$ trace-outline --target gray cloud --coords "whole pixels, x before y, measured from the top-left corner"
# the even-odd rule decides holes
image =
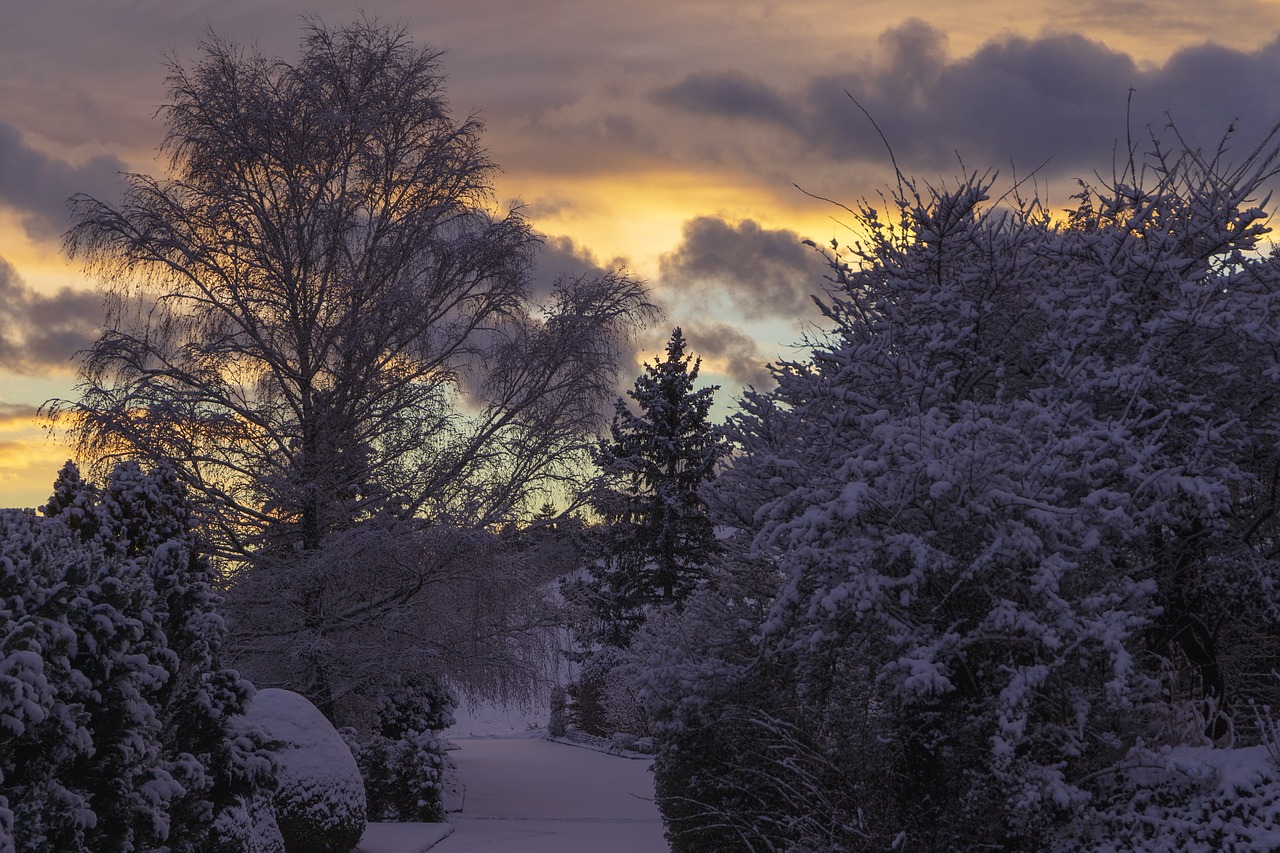
[[[714,368],[742,386],[751,386],[763,390],[773,386],[773,379],[766,365],[766,361],[754,339],[727,323],[697,323],[684,328],[690,351],[706,361],[705,368]]]
[[[794,110],[787,100],[758,79],[731,70],[720,72],[703,71],[690,74],[674,85],[659,90],[651,96],[659,104],[676,107],[693,112],[704,112],[732,118],[747,118],[786,123],[795,120]]]
[[[53,369],[67,368],[78,351],[88,348],[96,340],[98,328],[103,320],[103,303],[101,295],[94,292],[65,288],[52,295],[39,294],[27,287],[11,264],[0,257],[0,365],[11,372],[35,375],[42,375]]]
[[[1143,67],[1127,54],[1077,34],[1055,34],[1036,38],[1006,37],[987,43],[971,55],[957,60],[948,56],[946,34],[921,21],[910,20],[881,34],[879,60],[849,72],[817,75],[796,91],[774,90],[756,80],[751,90],[753,103],[791,102],[793,119],[778,108],[753,110],[749,118],[762,124],[789,129],[796,142],[814,154],[839,160],[886,160],[884,142],[846,93],[857,99],[883,131],[903,171],[951,174],[957,169],[957,154],[972,168],[1015,166],[1022,173],[1051,158],[1049,172],[1060,177],[1089,177],[1125,138],[1126,103],[1132,87],[1132,128],[1137,141],[1149,141],[1148,127],[1161,136],[1170,116],[1188,144],[1214,148],[1232,123],[1241,135],[1240,148],[1252,147],[1280,116],[1280,90],[1270,84],[1280,73],[1280,39],[1248,52],[1209,43],[1177,51],[1161,66]],[[744,109],[730,97],[668,98],[666,102],[703,116],[744,119]],[[663,92],[702,92],[707,75],[691,75]]]
[[[628,265],[625,259],[615,258],[607,262],[601,262],[590,250],[578,245],[570,238],[562,236],[543,236],[541,248],[531,275],[531,287],[536,301],[542,300],[551,294],[557,281],[561,279],[574,279],[582,277],[595,277],[622,270]]]
[[[27,404],[21,404],[9,403],[0,401],[0,426],[27,426],[38,417],[39,411],[37,407]]]
[[[821,275],[820,261],[811,250],[802,245],[802,238],[793,231],[765,229],[750,219],[733,224],[717,217],[701,216],[684,223],[682,243],[659,260],[662,292],[685,302],[695,301],[693,294],[722,297],[747,320],[780,319],[786,321],[813,316],[813,307],[809,295],[815,291]]]
[[[119,173],[127,169],[121,160],[110,156],[97,156],[78,166],[48,156],[26,145],[17,129],[0,121],[0,203],[16,208],[20,212],[24,229],[34,239],[47,239],[59,236],[68,227],[66,200],[76,192],[84,192],[102,200],[111,200],[120,193]]]

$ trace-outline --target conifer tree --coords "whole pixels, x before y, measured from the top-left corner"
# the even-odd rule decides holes
[[[242,850],[236,823],[256,787],[271,784],[272,762],[255,738],[232,731],[252,693],[252,686],[220,663],[226,628],[217,612],[210,564],[201,552],[184,490],[169,469],[148,473],[130,461],[117,466],[102,489],[82,479],[72,462],[63,467],[42,517],[27,513],[0,514],[0,683],[0,850],[117,850],[164,849],[173,853]]]
[[[590,496],[590,503],[605,523],[589,585],[593,609],[603,623],[598,639],[609,645],[623,646],[648,606],[676,603],[687,597],[698,585],[716,549],[713,527],[699,493],[700,487],[714,478],[716,466],[729,450],[721,431],[708,421],[717,385],[696,389],[701,360],[686,354],[686,343],[680,328],[675,328],[667,344],[665,359],[646,366],[628,395],[639,407],[636,415],[621,397],[617,402],[609,439],[602,441],[596,455],[601,471]]]

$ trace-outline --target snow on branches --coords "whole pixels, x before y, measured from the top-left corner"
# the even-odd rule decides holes
[[[827,726],[856,714],[889,749],[849,773],[887,798],[883,840],[903,831],[926,846],[965,827],[974,837],[1039,845],[1054,826],[1087,806],[1099,782],[1142,744],[1172,739],[1167,722],[1180,714],[1200,715],[1190,740],[1226,742],[1248,700],[1270,701],[1276,686],[1258,663],[1276,652],[1276,495],[1280,463],[1280,257],[1264,254],[1263,182],[1274,173],[1276,150],[1261,148],[1237,167],[1198,152],[1156,148],[1144,165],[1135,161],[1110,188],[1083,186],[1064,222],[1015,192],[994,201],[990,176],[970,175],[952,188],[904,186],[893,221],[868,206],[855,211],[860,240],[825,252],[831,274],[821,306],[831,326],[807,360],[780,364],[774,393],[749,393],[733,426],[745,450],[719,480],[725,503],[756,531],[755,552],[780,566],[784,585],[762,629],[767,650],[797,661],[798,695]]]
[[[216,611],[211,568],[199,549],[183,491],[168,469],[144,474],[134,463],[119,464],[102,489],[83,481],[70,462],[61,471],[43,517],[14,511],[0,515],[0,772],[0,850],[233,850],[236,818],[256,788],[273,782],[274,762],[250,733],[233,734],[230,727],[252,695],[252,686],[220,664],[226,629]]]

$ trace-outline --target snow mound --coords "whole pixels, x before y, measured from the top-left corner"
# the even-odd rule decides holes
[[[351,752],[334,727],[317,708],[301,695],[282,689],[267,688],[257,691],[246,713],[246,721],[261,727],[272,741],[279,743],[279,787],[273,799],[276,820],[289,853],[346,853],[357,846],[366,828],[366,805],[363,781]]]

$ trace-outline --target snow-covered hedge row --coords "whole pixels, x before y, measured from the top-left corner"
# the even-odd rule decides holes
[[[200,553],[181,487],[167,471],[145,473],[130,463],[117,467],[102,490],[84,482],[68,462],[43,513],[0,512],[0,851],[122,851],[164,849],[175,851],[244,851],[246,804],[258,788],[272,784],[275,764],[252,732],[232,733],[232,725],[252,695],[252,686],[220,664],[225,628],[215,609],[211,568]]]

